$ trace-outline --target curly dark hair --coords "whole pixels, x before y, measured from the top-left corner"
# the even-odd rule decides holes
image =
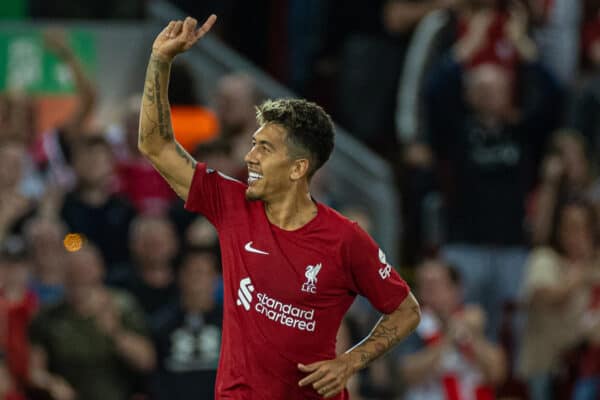
[[[334,147],[334,127],[330,116],[318,104],[301,99],[280,99],[276,100],[267,100],[257,107],[257,120],[260,125],[274,123],[284,127],[287,133],[286,138],[291,157],[305,157],[309,159],[309,166],[308,177],[311,178],[318,169],[329,159]]]

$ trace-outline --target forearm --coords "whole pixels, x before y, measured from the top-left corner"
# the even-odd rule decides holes
[[[156,359],[154,349],[147,339],[135,333],[127,331],[120,331],[113,336],[114,342],[117,349],[121,356],[132,366],[141,371],[150,371],[154,368]]]
[[[70,68],[74,76],[75,84],[77,92],[80,98],[81,103],[80,108],[84,111],[90,111],[95,101],[96,94],[93,82],[87,75],[81,62],[77,58],[74,53],[70,52],[64,59]]]
[[[140,151],[148,156],[156,155],[168,144],[174,142],[173,128],[172,128],[170,108],[168,98],[168,89],[171,60],[159,55],[152,53],[148,64],[141,108],[138,144]]]
[[[96,100],[96,91],[93,83],[86,73],[82,64],[77,58],[73,51],[67,47],[57,52],[57,55],[63,62],[67,64],[73,75],[78,101],[77,108],[72,116],[63,127],[70,139],[74,139],[81,132],[83,125],[93,110]]]
[[[400,341],[409,335],[417,326],[420,320],[420,311],[418,303],[411,293],[402,304],[393,312],[382,317],[375,326],[370,334],[363,341],[353,348],[348,351],[344,356],[348,358],[354,371],[358,371],[364,368],[371,362],[385,353]]]
[[[400,368],[400,373],[404,382],[409,385],[416,385],[421,383],[426,378],[432,375],[432,373],[436,371],[439,366],[442,354],[446,346],[446,342],[441,342],[418,352],[405,357]]]
[[[471,343],[471,346],[476,363],[479,365],[485,377],[487,382],[493,385],[500,385],[506,377],[506,359],[502,350],[495,345],[487,341],[484,337],[474,339]]]

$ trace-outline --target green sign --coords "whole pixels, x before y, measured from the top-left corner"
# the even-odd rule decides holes
[[[54,54],[45,48],[41,31],[32,31],[24,33],[0,32],[0,91],[15,89],[38,94],[53,94],[70,93],[74,91],[74,81],[69,67],[65,64]],[[94,70],[96,55],[94,36],[89,32],[72,30],[68,32],[67,41],[76,56],[83,64],[88,74]]]

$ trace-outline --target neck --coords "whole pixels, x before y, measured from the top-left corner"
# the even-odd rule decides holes
[[[107,201],[111,194],[106,190],[102,188],[98,187],[86,187],[82,186],[79,190],[79,196],[81,200],[85,203],[95,206],[99,206],[103,204]]]
[[[270,222],[282,229],[287,230],[295,230],[301,228],[315,217],[317,213],[317,206],[312,200],[307,187],[300,190],[292,190],[286,193],[280,199],[273,199],[269,201],[265,201],[265,208],[266,214]]]
[[[214,305],[214,301],[212,293],[184,293],[182,296],[182,302],[185,309],[188,313],[197,314],[206,312],[211,310]]]

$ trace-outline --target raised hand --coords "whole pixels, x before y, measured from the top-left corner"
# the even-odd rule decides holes
[[[171,21],[159,34],[153,42],[152,52],[170,60],[174,58],[177,54],[184,52],[190,48],[211,29],[217,18],[214,14],[208,18],[200,28],[196,29],[197,24],[197,20],[191,17],[187,17],[184,21]]]
[[[68,44],[67,37],[65,31],[59,28],[49,28],[43,32],[43,38],[44,44],[49,50],[62,57],[66,55],[71,54],[71,50]]]

